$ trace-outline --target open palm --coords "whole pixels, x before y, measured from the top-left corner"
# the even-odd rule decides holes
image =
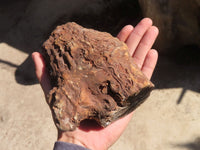
[[[156,50],[151,49],[152,46],[158,34],[158,29],[154,25],[153,27],[151,19],[146,18],[141,20],[135,28],[130,25],[125,26],[119,33],[117,37],[122,41],[126,43],[129,48],[129,51],[135,62],[144,74],[150,79],[154,70],[157,61],[158,55]],[[105,128],[98,126],[95,122],[91,121],[87,121],[82,122],[79,128],[74,131],[70,131],[66,132],[58,131],[58,140],[60,141],[72,143],[80,145],[90,149],[100,150],[104,150],[109,148],[118,139],[125,129],[131,119],[133,112],[128,115],[116,121],[110,125]],[[41,54],[35,51],[32,55],[33,60],[35,64],[36,72],[37,77],[40,83],[46,97],[50,89],[52,89],[48,75],[45,68],[45,63]]]

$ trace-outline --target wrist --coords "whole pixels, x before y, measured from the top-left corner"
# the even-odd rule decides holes
[[[81,146],[85,148],[87,148],[89,147],[82,142],[75,137],[78,137],[73,134],[75,134],[73,130],[73,132],[67,131],[69,132],[65,132],[59,131],[58,134],[58,141],[69,143],[74,144]]]

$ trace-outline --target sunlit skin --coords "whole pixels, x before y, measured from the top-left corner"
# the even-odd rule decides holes
[[[117,36],[120,40],[126,43],[129,48],[129,53],[133,58],[135,62],[144,74],[150,79],[151,79],[152,74],[156,65],[158,57],[158,54],[156,50],[152,49],[152,45],[153,45],[156,39],[159,32],[157,27],[152,25],[152,20],[148,18],[144,18],[134,27],[131,25],[127,25],[121,30]],[[131,119],[134,112],[133,112],[128,115],[114,122],[105,128],[100,127],[96,122],[87,120],[81,123],[80,127],[78,127],[75,131],[71,131],[65,132],[58,130],[58,141],[61,141],[75,144],[80,145],[87,148],[95,150],[105,150],[114,144],[126,128]],[[36,75],[45,95],[45,97],[52,88],[50,82],[48,74],[46,71],[45,64],[44,60],[42,56],[39,52],[35,52],[32,54],[32,58],[35,64],[35,69]]]

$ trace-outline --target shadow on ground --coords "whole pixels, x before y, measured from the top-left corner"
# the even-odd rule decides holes
[[[178,88],[182,88],[182,92],[177,100],[176,104],[180,104],[183,99],[184,95],[185,94],[187,90],[195,91],[196,92],[200,92],[200,66],[200,50],[197,46],[193,45],[194,46],[186,46],[177,53],[171,54],[167,56],[160,56],[158,62],[157,66],[153,75],[152,80],[156,87],[156,89]]]
[[[186,148],[189,150],[200,150],[200,137],[198,137],[192,142],[185,143],[179,144],[174,144],[173,147],[177,147],[185,149]]]

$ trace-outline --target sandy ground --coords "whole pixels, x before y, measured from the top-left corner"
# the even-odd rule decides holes
[[[20,20],[18,16],[21,16],[20,11],[16,14],[12,12],[6,13],[4,15],[0,14],[0,17],[5,17],[2,25],[1,23],[0,50],[0,150],[25,150],[27,149],[36,150],[52,149],[53,145],[56,140],[57,133],[51,117],[50,111],[46,103],[41,89],[39,85],[36,81],[31,82],[25,82],[20,78],[23,73],[26,75],[33,73],[33,66],[29,57],[31,52],[36,48],[25,40],[29,37],[24,35],[31,34],[33,40],[36,39],[32,44],[36,43],[44,37],[38,38],[42,35],[38,35],[36,31],[40,32],[42,29],[35,25],[26,27],[27,22],[33,23],[25,16]],[[137,109],[129,125],[124,133],[120,138],[109,150],[196,150],[200,150],[200,86],[200,70],[198,64],[179,64],[166,57],[160,57],[157,67],[152,80],[155,84],[156,88],[146,102]],[[21,0],[22,6],[13,2],[14,7],[8,6],[17,10],[24,10],[20,8],[27,4]],[[28,8],[37,8],[34,2]],[[37,14],[30,11],[25,11],[28,13],[37,16]],[[30,65],[22,66],[28,61]],[[7,19],[11,16],[15,16],[11,20]],[[7,12],[3,9],[0,9],[0,12]],[[43,9],[34,9],[38,12]],[[30,29],[33,31],[27,33]],[[15,73],[21,69],[21,72]]]

